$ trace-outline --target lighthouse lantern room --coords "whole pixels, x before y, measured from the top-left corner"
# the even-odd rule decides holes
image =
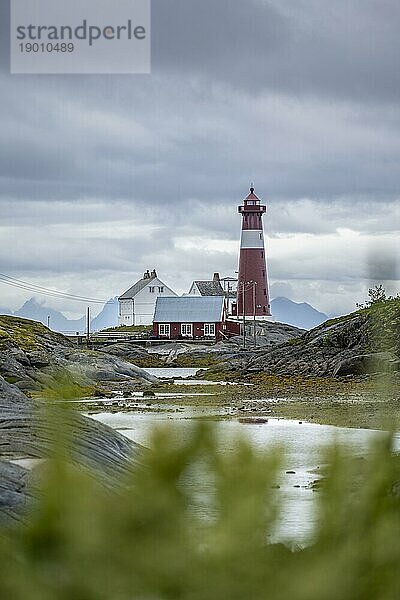
[[[242,216],[242,225],[239,264],[239,271],[237,293],[237,316],[254,317],[259,319],[271,317],[269,297],[265,250],[262,217],[266,210],[266,206],[261,204],[260,200],[254,192],[254,188],[251,186],[249,195],[244,199],[243,204],[238,207],[238,211]]]

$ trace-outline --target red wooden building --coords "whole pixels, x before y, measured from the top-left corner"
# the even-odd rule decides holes
[[[153,323],[153,335],[158,338],[171,339],[199,339],[219,341],[237,332],[232,332],[230,325],[227,321],[226,299],[221,296],[183,296],[181,297],[161,297],[157,298]]]

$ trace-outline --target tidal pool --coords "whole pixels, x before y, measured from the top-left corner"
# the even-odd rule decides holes
[[[111,413],[104,412],[91,416],[114,428],[127,437],[146,446],[151,446],[151,433],[154,427],[172,425],[171,435],[176,437],[177,441],[189,434],[195,419],[200,417],[206,418],[224,417],[214,423],[221,450],[229,452],[238,436],[245,436],[255,447],[266,450],[278,445],[285,448],[285,463],[278,481],[280,487],[277,491],[281,508],[281,517],[278,528],[274,533],[274,539],[281,541],[306,544],[312,539],[312,533],[317,520],[316,499],[318,492],[314,492],[309,486],[318,476],[319,469],[323,466],[321,450],[328,445],[337,442],[343,444],[352,457],[361,458],[366,456],[372,440],[383,432],[365,429],[345,428],[281,419],[269,418],[267,423],[260,424],[240,423],[229,407],[208,407],[196,406],[184,407],[173,403],[173,398],[164,395],[170,402],[162,404],[149,400],[156,411],[144,412],[139,408],[132,408],[131,412]],[[178,377],[183,378],[176,383],[191,384],[200,381],[191,379],[199,370],[198,368],[147,368],[146,371],[158,377],[173,380]],[[193,479],[193,485],[200,487],[209,485],[205,482]],[[395,438],[395,449],[400,451],[400,433]],[[202,510],[206,513],[210,508],[205,502]]]
[[[156,367],[158,368],[145,368],[144,370],[150,374],[163,379],[167,378],[172,379],[180,377],[186,378],[195,376],[198,371],[202,369],[198,368],[174,368],[168,367],[162,368]]]
[[[343,443],[351,457],[360,458],[366,456],[371,441],[382,432],[372,430],[344,428],[280,419],[270,419],[265,424],[241,424],[237,418],[225,418],[214,423],[221,451],[229,451],[238,435],[244,435],[256,448],[267,449],[281,444],[285,449],[285,464],[278,481],[280,487],[278,491],[282,512],[278,529],[274,534],[274,539],[302,544],[309,543],[317,518],[315,507],[317,493],[307,486],[318,477],[318,470],[322,466],[321,449],[327,445],[336,442]],[[106,412],[93,415],[95,419],[107,424],[129,438],[146,446],[151,446],[151,431],[156,426],[172,425],[171,434],[178,440],[189,434],[195,418],[219,415],[227,417],[227,410],[212,410],[208,407],[179,407],[172,405],[164,406],[164,411],[151,413],[142,413],[138,411],[111,414]],[[400,449],[400,435],[396,437],[396,449]],[[202,482],[193,480],[193,484],[201,487]],[[202,509],[207,510],[206,504]]]

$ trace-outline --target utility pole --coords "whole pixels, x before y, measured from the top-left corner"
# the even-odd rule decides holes
[[[225,299],[226,307],[226,314],[229,315],[229,296],[230,286],[229,282],[226,282],[224,280],[223,285],[223,287]],[[227,290],[226,287],[226,283],[227,283]]]
[[[87,311],[86,328],[86,332],[87,346],[89,346],[90,338],[90,307],[87,307]]]
[[[242,284],[243,302],[243,348],[245,351],[246,347],[246,329],[245,310],[245,283],[243,280]]]
[[[50,329],[50,315],[48,315],[47,318],[47,328]]]
[[[253,327],[254,347],[258,346],[257,345],[256,336],[256,288],[257,282],[253,280]]]

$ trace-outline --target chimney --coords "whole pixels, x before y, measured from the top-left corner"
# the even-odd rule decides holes
[[[213,276],[213,281],[217,283],[221,282],[220,281],[220,276],[218,272],[215,272]]]

